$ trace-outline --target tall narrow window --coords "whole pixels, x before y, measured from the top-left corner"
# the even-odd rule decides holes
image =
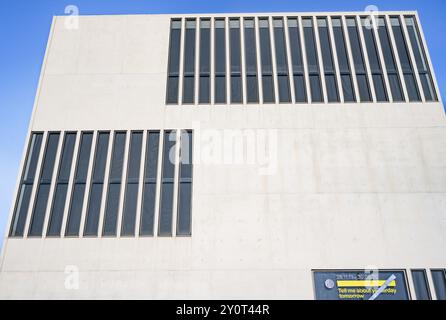
[[[421,101],[421,100],[417,84],[415,79],[415,75],[404,36],[402,28],[400,21],[398,17],[391,17],[390,21],[396,44],[398,54],[400,61],[403,74],[409,99],[409,101]]]
[[[255,27],[255,23],[253,18],[244,18],[244,31],[245,53],[246,84],[247,96],[247,103],[256,103],[259,101],[258,96],[258,89],[257,66],[257,53],[256,48]]]
[[[97,236],[99,219],[103,189],[105,171],[110,132],[100,132],[98,135],[95,154],[94,165],[90,191],[87,209],[87,213],[84,231],[84,236]]]
[[[139,178],[141,162],[142,136],[142,132],[131,132],[130,146],[127,170],[127,180],[126,184],[123,216],[122,220],[121,235],[126,236],[135,236],[135,231],[137,206],[139,183]]]
[[[42,142],[43,134],[41,133],[32,133],[28,147],[27,153],[19,189],[9,233],[11,237],[22,237],[24,233],[24,229],[25,225],[30,202],[36,171],[39,156]]]
[[[401,86],[401,81],[398,72],[397,64],[396,64],[394,55],[385,20],[383,17],[378,17],[378,32],[385,63],[391,91],[393,100],[395,102],[399,102],[404,101],[404,98]]]
[[[360,101],[363,102],[368,102],[372,100],[369,88],[369,82],[365,66],[364,56],[363,53],[355,18],[347,18],[347,26],[351,49],[354,63],[355,67],[356,77],[358,86]]]
[[[215,73],[214,102],[217,104],[226,103],[226,50],[225,27],[225,19],[216,19],[215,22],[214,54],[215,60],[214,65],[215,69]]]
[[[183,77],[183,104],[193,104],[195,100],[195,65],[196,27],[196,19],[187,19],[186,22],[185,41],[184,54]]]
[[[31,223],[29,232],[29,236],[41,236],[42,234],[46,211],[47,207],[50,188],[58,146],[60,133],[49,133],[43,163],[35,202],[31,219]]]
[[[342,90],[343,90],[344,100],[346,102],[355,102],[356,100],[352,79],[351,69],[347,52],[344,34],[341,19],[339,18],[332,18],[333,35],[334,37],[340,73]]]
[[[81,140],[77,159],[75,176],[74,181],[73,188],[65,233],[66,236],[79,236],[79,231],[84,199],[85,190],[92,144],[93,133],[89,132],[83,132],[81,136]]]
[[[161,236],[172,236],[173,205],[174,183],[175,170],[176,138],[176,131],[172,131],[165,131],[164,133],[163,156],[161,190],[160,208],[159,221],[159,230],[158,234]]]
[[[169,50],[168,67],[168,76],[167,85],[166,104],[178,104],[179,78],[180,57],[181,37],[181,19],[174,19],[171,21],[170,38]]]
[[[429,68],[427,59],[426,54],[423,48],[422,41],[419,29],[416,24],[415,20],[413,16],[409,17],[405,17],[405,21],[407,28],[412,47],[413,52],[417,66],[420,79],[426,101],[437,101],[437,96],[435,92],[432,76]]]
[[[210,25],[210,19],[200,19],[200,47],[199,60],[200,58],[199,67],[199,104],[210,104]]]
[[[305,18],[302,20],[303,26],[304,36],[308,69],[308,72],[310,85],[312,102],[323,102],[322,90],[321,89],[320,72],[318,58],[316,48],[313,26],[312,18]]]
[[[335,69],[333,61],[332,50],[330,41],[330,37],[326,18],[318,18],[317,21],[318,25],[319,37],[322,55],[322,59],[324,71],[325,80],[327,95],[328,102],[339,102],[338,86],[337,83]]]
[[[262,76],[263,98],[263,103],[274,103],[275,101],[274,85],[272,64],[271,45],[269,23],[268,18],[259,18],[259,37],[260,45],[261,67]]]
[[[288,64],[286,46],[283,19],[281,18],[274,18],[273,21],[274,33],[275,47],[277,78],[278,83],[279,103],[286,103],[291,102],[291,97],[290,92],[289,81]]]
[[[367,23],[367,18],[361,18],[361,23],[367,52],[375,91],[376,99],[379,102],[383,102],[388,101],[388,97],[386,91],[381,64],[379,57],[373,29],[374,28]]]
[[[61,229],[69,181],[74,150],[76,138],[76,133],[66,133],[64,139],[62,153],[59,166],[54,197],[51,209],[49,224],[47,235],[50,236],[60,236]]]
[[[417,298],[417,300],[431,300],[431,296],[430,294],[429,287],[425,270],[421,269],[419,270],[411,270],[414,285],[415,289],[415,293]]]
[[[159,141],[160,133],[157,131],[149,131],[147,136],[145,160],[144,177],[143,195],[140,228],[140,235],[147,236],[153,236],[154,231],[155,201],[156,194],[157,172],[159,148]]]
[[[241,47],[240,26],[240,22],[238,18],[234,18],[229,20],[230,36],[230,65],[231,75],[230,73],[231,85],[230,89],[231,95],[231,103],[242,103],[242,92],[241,69]]]
[[[433,281],[436,294],[437,300],[446,300],[446,270],[442,269],[437,269],[435,270],[431,270],[431,273]]]
[[[178,210],[177,235],[191,235],[191,211],[192,189],[192,168],[193,136],[192,131],[187,131],[183,130],[181,133],[180,160],[179,189],[178,192]]]
[[[122,179],[124,157],[126,138],[126,132],[115,132],[112,150],[112,155],[109,173],[108,189],[106,199],[106,205],[103,229],[103,236],[115,236],[117,231],[117,223],[120,201],[120,194]]]
[[[306,88],[304,72],[303,60],[302,55],[301,40],[299,30],[297,18],[288,18],[288,24],[289,38],[292,63],[292,68],[294,85],[295,97],[296,102],[302,103],[307,101]]]

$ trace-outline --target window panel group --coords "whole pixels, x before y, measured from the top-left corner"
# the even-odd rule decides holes
[[[274,42],[276,62],[278,93],[280,103],[290,103],[291,99],[289,81],[289,75],[288,64],[287,51],[285,37],[284,25],[283,18],[273,18],[274,38]]]
[[[399,72],[393,51],[392,46],[387,27],[386,22],[384,17],[378,17],[378,32],[382,51],[386,68],[388,79],[393,101],[398,102],[405,101],[404,96],[401,85],[401,80],[399,76]]]
[[[316,46],[314,31],[313,22],[312,18],[303,18],[302,23],[303,27],[306,52],[308,74],[310,86],[311,96],[311,102],[323,102],[323,97],[320,76],[320,72],[318,56]]]
[[[356,97],[352,80],[352,74],[346,45],[342,22],[341,18],[336,17],[332,19],[332,23],[333,33],[338,61],[338,66],[340,75],[342,90],[345,102],[356,102]]]
[[[348,32],[355,70],[360,100],[362,102],[368,102],[372,101],[369,85],[369,81],[367,73],[366,68],[363,51],[361,44],[359,35],[356,23],[356,19],[354,17],[350,17],[346,19]]]
[[[28,237],[41,237],[45,235],[52,237],[79,237],[83,225],[82,235],[90,237],[104,236],[108,237],[125,236],[155,236],[155,222],[158,221],[157,236],[191,236],[192,178],[192,130],[167,130],[163,132],[152,130],[145,135],[143,131],[85,132],[66,132],[32,133],[30,139],[9,233],[9,237],[23,237],[26,229]],[[54,192],[50,192],[53,178],[53,172],[57,172],[54,179]],[[49,210],[48,226],[45,231],[45,219]],[[34,184],[36,172],[40,172],[38,183]],[[158,161],[160,149],[162,162]],[[33,196],[32,188],[37,189]],[[164,142],[160,148],[160,139]],[[176,157],[180,159],[178,167]],[[31,202],[34,206],[29,210]],[[98,235],[99,224],[102,221]],[[84,205],[84,198],[88,199]],[[46,143],[42,146],[45,137]]]
[[[40,177],[33,209],[31,216],[31,219],[28,236],[42,236],[46,212],[54,168],[59,141],[60,133],[49,132],[48,136],[44,156],[41,168]]]
[[[330,36],[327,22],[327,18],[317,18],[318,27],[320,44],[324,71],[324,75],[328,102],[340,102],[338,91],[338,87],[335,68],[333,60],[332,50],[330,40]]]
[[[422,42],[419,30],[416,24],[414,17],[405,17],[405,21],[411,44],[416,63],[421,84],[424,92],[424,96],[426,101],[436,101],[437,99],[435,92],[433,81],[426,56],[425,50],[423,49]]]
[[[187,104],[261,104],[280,103],[299,103],[336,103],[345,102],[397,102],[438,101],[434,79],[421,33],[415,16],[375,16],[376,23],[371,23],[368,16],[360,15],[333,16],[273,17],[231,17],[175,18],[171,20],[168,62],[166,105]]]

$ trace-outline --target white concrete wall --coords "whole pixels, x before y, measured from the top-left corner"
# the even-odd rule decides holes
[[[276,174],[264,176],[251,166],[195,164],[194,171],[192,237],[153,238],[13,239],[5,238],[0,275],[0,298],[286,298],[309,299],[314,298],[311,269],[364,269],[371,264],[384,269],[446,268],[446,121],[442,103],[281,105],[241,106],[164,106],[169,24],[169,15],[118,16],[81,16],[79,30],[66,30],[63,17],[55,18],[30,130],[138,129],[191,128],[198,123],[201,128],[270,128],[278,131],[278,168]],[[78,290],[66,290],[65,285],[67,264],[79,267],[80,286]]]

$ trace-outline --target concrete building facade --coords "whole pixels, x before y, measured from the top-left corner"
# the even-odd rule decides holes
[[[399,291],[385,297],[445,299],[446,281],[446,116],[417,12],[380,12],[372,17],[363,12],[258,14],[57,16],[53,19],[33,111],[0,262],[0,298],[104,299],[272,299],[359,298],[341,295],[343,288],[366,286],[341,281],[362,281],[364,276],[378,272],[371,293],[390,279],[386,287]]]

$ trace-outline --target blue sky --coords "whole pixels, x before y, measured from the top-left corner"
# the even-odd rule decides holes
[[[418,10],[426,37],[440,89],[444,94],[446,89],[446,60],[444,56],[446,50],[444,15],[446,11],[446,0],[365,0],[242,0],[207,1],[177,0],[158,0],[154,1],[138,0],[72,0],[68,1],[56,0],[0,0],[0,38],[3,43],[0,52],[0,222],[0,231],[2,236],[5,229],[14,191],[18,169],[30,118],[52,16],[64,14],[64,10],[67,5],[76,5],[82,14],[115,14],[148,13],[260,12],[289,11],[362,11],[369,5],[375,5],[381,10]]]

